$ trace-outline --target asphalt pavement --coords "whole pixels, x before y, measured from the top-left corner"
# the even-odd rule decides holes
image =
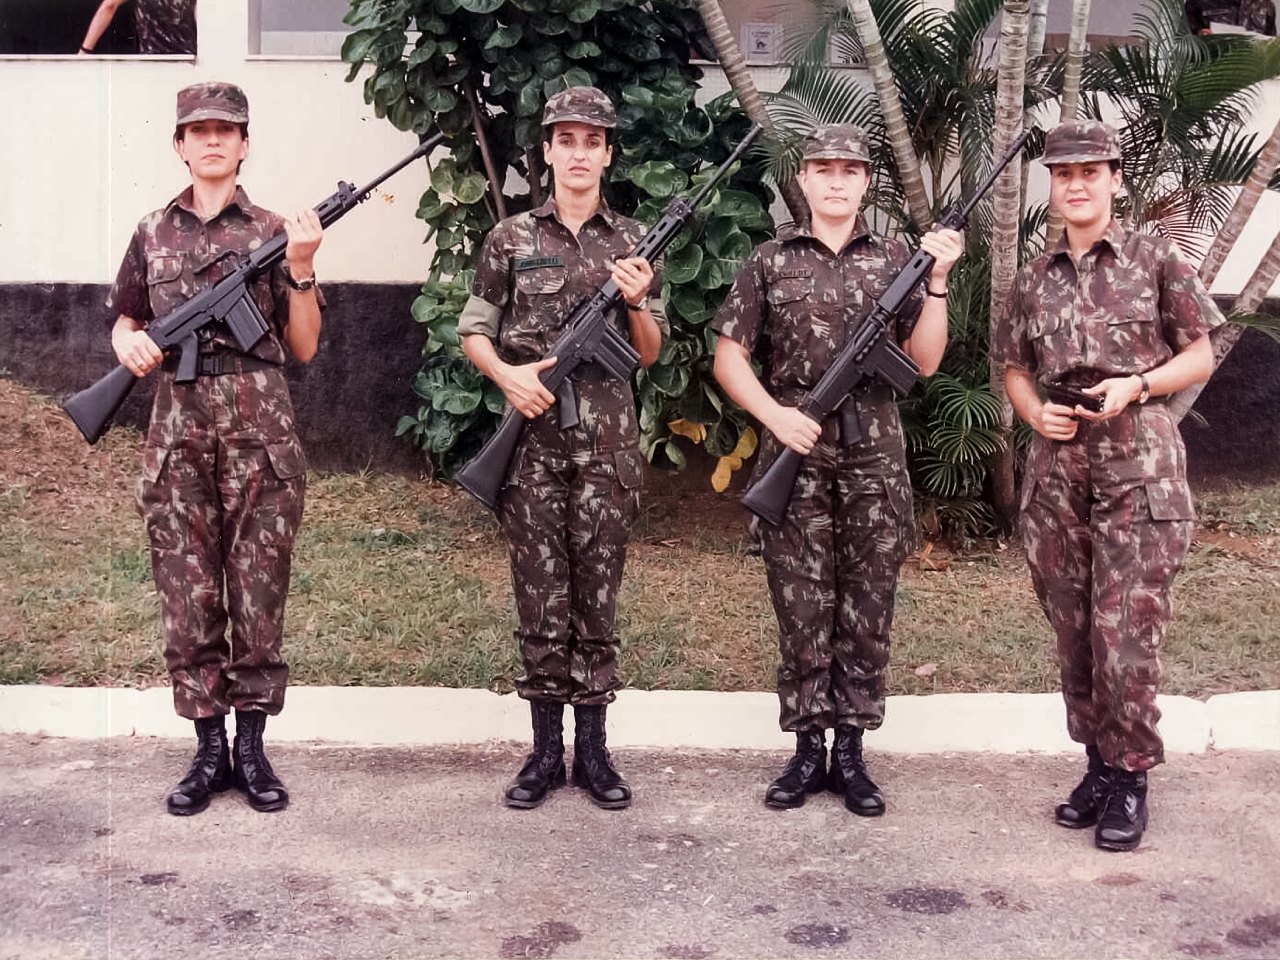
[[[515,812],[499,803],[502,787],[521,762],[522,747],[506,740],[471,746],[361,747],[279,743],[270,753],[294,800],[281,814],[256,814],[235,791],[218,796],[206,812],[187,819],[167,815],[163,796],[187,768],[190,742],[139,736],[79,740],[9,732],[0,739],[0,958],[201,958],[637,957],[642,958],[835,957],[1274,958],[1280,955],[1280,752],[1218,751],[1175,755],[1152,775],[1152,825],[1140,849],[1127,855],[1095,850],[1090,832],[1055,827],[1050,812],[1082,773],[1082,756],[991,753],[870,754],[872,772],[885,791],[890,812],[879,819],[858,819],[827,793],[794,811],[773,811],[761,804],[763,789],[787,756],[781,751],[620,748],[615,758],[634,786],[637,801],[625,812],[600,811],[576,788],[559,789],[541,809]]]

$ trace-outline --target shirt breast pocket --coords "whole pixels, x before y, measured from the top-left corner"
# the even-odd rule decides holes
[[[179,255],[150,256],[147,263],[146,281],[148,290],[148,297],[153,315],[157,318],[165,316],[188,298],[183,295],[183,258]]]
[[[1160,342],[1159,305],[1156,297],[1149,295],[1138,297],[1120,306],[1106,317],[1106,340],[1104,351],[1109,368],[1117,370],[1131,369],[1135,363],[1145,368],[1160,362],[1168,351],[1162,351]]]
[[[516,275],[516,293],[527,298],[535,298],[555,295],[563,289],[566,281],[566,269],[562,266],[550,266],[518,271]]]

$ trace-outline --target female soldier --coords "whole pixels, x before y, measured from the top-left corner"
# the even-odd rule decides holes
[[[140,378],[160,369],[137,497],[150,540],[154,577],[162,608],[166,659],[178,714],[194,721],[199,745],[189,772],[168,795],[167,808],[174,815],[192,815],[207,808],[212,794],[236,785],[259,812],[283,810],[290,797],[266,758],[262,741],[267,718],[283,710],[288,670],[280,652],[292,549],[304,505],[305,467],[283,369],[287,351],[305,364],[317,353],[322,301],[314,280],[314,256],[323,236],[316,211],[306,210],[287,220],[251,203],[236,176],[249,151],[247,98],[239,87],[226,83],[199,83],[178,92],[174,146],[192,181],[183,193],[139,222],[107,301],[115,319],[110,338],[119,362]],[[284,228],[288,238],[284,266],[256,280],[251,289],[269,330],[247,355],[221,324],[201,331],[197,379],[189,384],[176,382],[176,361],[167,361],[145,328],[219,280],[243,257]],[[236,741],[228,748],[224,716],[236,710]]]
[[[611,809],[629,806],[631,789],[612,765],[605,743],[605,706],[615,698],[618,641],[614,629],[615,604],[644,466],[630,384],[606,377],[595,364],[575,369],[580,423],[561,431],[553,397],[538,376],[557,361],[548,355],[573,307],[612,277],[626,300],[614,321],[630,338],[646,367],[656,359],[666,326],[660,303],[649,297],[661,284],[646,260],[625,256],[645,233],[641,224],[610,211],[601,198],[601,178],[612,157],[608,133],[617,123],[609,98],[595,87],[575,87],[551,97],[544,110],[544,154],[554,178],[555,196],[537,209],[501,221],[487,238],[478,263],[473,292],[458,322],[465,352],[478,368],[502,388],[510,404],[529,419],[499,503],[500,522],[508,539],[524,675],[516,682],[519,695],[531,702],[534,748],[504,796],[508,806],[536,808],[551,789],[565,783],[561,721],[565,703],[573,703],[576,722],[573,776],[598,806]]]
[[[1171,612],[1171,586],[1189,548],[1194,515],[1181,436],[1163,398],[1212,375],[1213,359],[1209,331],[1224,321],[1190,264],[1170,241],[1125,230],[1113,218],[1111,205],[1122,184],[1119,138],[1112,128],[1098,121],[1064,122],[1048,134],[1042,160],[1051,170],[1051,203],[1067,223],[1061,242],[1022,269],[991,349],[994,360],[1005,364],[1007,393],[1017,414],[1036,430],[1027,460],[1021,500],[1022,530],[1037,597],[1055,631],[1070,737],[1086,746],[1089,772],[1056,812],[1056,822],[1073,829],[1096,825],[1095,844],[1110,851],[1137,847],[1147,823],[1147,770],[1163,761],[1156,698],[1160,670],[1158,652]],[[1075,387],[1102,402],[1100,411],[1040,399],[1036,384]]]
[[[791,809],[824,787],[841,795],[848,810],[862,817],[884,813],[884,799],[863,764],[862,731],[881,726],[895,587],[914,521],[901,427],[891,388],[876,385],[856,399],[863,440],[847,447],[841,444],[836,416],[819,425],[795,405],[819,379],[910,257],[903,244],[871,234],[859,212],[870,177],[867,136],[856,124],[821,126],[805,139],[800,183],[812,212],[809,222],[754,250],[713,322],[719,334],[714,373],[726,392],[769,430],[756,472],[765,470],[784,445],[806,456],[783,524],[759,526],[769,585],[780,629],[778,684],[782,729],[796,732],[796,753],[765,794],[766,805]],[[946,278],[963,249],[959,233],[946,229],[925,235],[921,245],[936,257],[924,298],[916,292],[896,317],[893,334],[926,376],[935,371],[945,350],[947,333]],[[772,363],[767,390],[749,363],[763,335],[770,338]],[[826,766],[825,730],[835,727],[830,774]]]

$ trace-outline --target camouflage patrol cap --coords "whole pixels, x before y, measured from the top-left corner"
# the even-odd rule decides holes
[[[1046,165],[1061,163],[1078,163],[1098,161],[1121,160],[1121,152],[1119,136],[1116,130],[1108,124],[1094,120],[1063,122],[1048,132],[1040,162]]]
[[[854,123],[845,123],[818,126],[803,139],[803,157],[804,161],[824,159],[846,159],[870,163],[868,139],[865,131]]]
[[[177,93],[177,125],[212,119],[225,120],[235,123],[246,124],[250,121],[247,97],[241,88],[233,84],[221,82],[207,82],[190,85]]]
[[[547,101],[542,120],[543,127],[560,122],[580,122],[604,128],[615,128],[617,122],[614,106],[608,97],[600,90],[591,86],[578,86],[569,88],[554,95]]]

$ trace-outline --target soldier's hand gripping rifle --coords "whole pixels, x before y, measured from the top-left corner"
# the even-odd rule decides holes
[[[623,294],[611,277],[596,293],[580,302],[571,312],[564,331],[546,355],[558,358],[556,364],[539,375],[544,386],[557,397],[560,429],[567,429],[578,424],[577,401],[569,374],[581,364],[595,361],[613,378],[628,380],[639,365],[639,355],[625,337],[615,331],[609,318]],[[496,431],[478,453],[453,475],[458,485],[495,511],[526,421],[524,415],[509,405]],[[625,257],[640,257],[653,264],[729,170],[761,132],[761,126],[755,125],[693,198],[674,197],[660,219]]]
[[[888,323],[920,284],[925,281],[935,262],[933,255],[920,248],[873,307],[869,315],[811,391],[797,405],[801,411],[819,423],[838,410],[843,444],[850,445],[862,439],[852,392],[871,379],[877,377],[902,395],[910,391],[920,371],[916,363],[895,343]],[[761,519],[777,527],[785,517],[803,457],[790,447],[784,449],[759,479],[744,493],[742,504]],[[966,205],[952,205],[936,226],[961,231],[968,225],[970,214],[1023,146],[1030,133],[1020,135]]]
[[[269,329],[249,288],[257,277],[284,259],[288,237],[282,230],[245,257],[241,255],[234,270],[166,316],[149,324],[145,331],[163,352],[180,352],[175,380],[186,383],[196,379],[199,344],[197,332],[208,324],[226,322],[240,350],[247,354]],[[89,443],[94,443],[107,431],[111,419],[138,380],[127,367],[120,365],[66,401],[64,408]],[[426,154],[445,138],[438,132],[420,143],[417,149],[361,188],[340,180],[338,190],[315,208],[322,226],[326,228],[368,197],[374,188],[414,160]]]

